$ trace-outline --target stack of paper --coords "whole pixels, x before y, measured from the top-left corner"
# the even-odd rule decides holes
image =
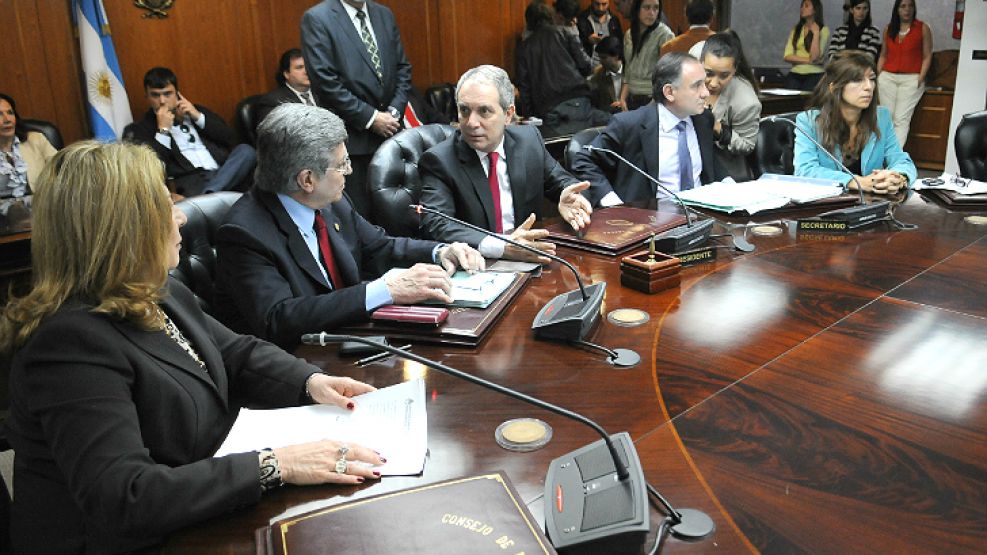
[[[764,173],[758,180],[738,183],[715,183],[679,193],[684,203],[690,205],[728,213],[744,211],[751,215],[766,210],[780,208],[793,203],[804,203],[840,195],[844,189],[840,183],[829,180]]]

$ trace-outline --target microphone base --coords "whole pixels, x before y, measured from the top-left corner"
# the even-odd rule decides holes
[[[706,244],[710,236],[714,220],[708,219],[695,222],[691,226],[687,224],[676,227],[657,235],[655,239],[655,251],[670,254],[694,250]]]
[[[532,324],[532,328],[537,338],[567,341],[575,341],[582,340],[592,329],[600,317],[602,302],[605,294],[606,282],[598,282],[585,287],[588,298],[584,300],[579,289],[557,296],[544,306],[536,316]]]
[[[617,553],[640,553],[650,529],[650,517],[646,484],[638,455],[628,432],[610,435],[617,452],[629,473],[629,477],[622,481],[618,479],[612,458],[602,439],[553,460],[550,464],[545,483],[545,521],[546,533],[555,548],[563,555]]]
[[[705,513],[696,509],[687,508],[678,510],[681,520],[678,524],[672,525],[670,529],[673,535],[681,539],[688,540],[699,540],[711,534],[715,529],[715,524],[711,518]]]
[[[889,201],[878,201],[868,204],[858,205],[822,213],[812,218],[801,219],[797,221],[797,230],[804,232],[827,233],[849,233],[881,221],[887,221],[891,219],[891,205]]]

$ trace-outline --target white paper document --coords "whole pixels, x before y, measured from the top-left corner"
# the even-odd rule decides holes
[[[761,89],[761,93],[766,95],[781,96],[795,96],[808,95],[809,93],[799,90],[794,89],[778,88],[764,88],[766,89]]]
[[[763,174],[759,180],[736,183],[714,183],[682,192],[679,195],[686,204],[728,213],[744,211],[751,215],[761,211],[784,207],[791,202],[802,203],[835,196],[843,193],[843,186],[837,182],[819,179],[771,174]]]
[[[378,451],[387,459],[387,463],[377,469],[383,475],[412,475],[421,473],[424,467],[427,448],[427,418],[424,381],[419,378],[355,397],[357,407],[351,411],[333,406],[317,405],[267,410],[241,409],[233,428],[215,456],[286,446],[325,439],[356,443]]]
[[[948,173],[943,173],[939,178],[923,179],[919,179],[914,182],[913,187],[916,190],[929,189],[940,189],[952,191],[962,195],[970,195],[987,193],[987,182],[964,178]]]

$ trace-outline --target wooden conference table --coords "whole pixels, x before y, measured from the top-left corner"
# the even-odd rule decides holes
[[[413,351],[588,415],[612,432],[628,431],[635,440],[647,478],[677,507],[698,507],[716,521],[715,534],[695,544],[668,538],[663,552],[886,552],[981,552],[987,543],[987,246],[987,227],[968,224],[963,217],[915,194],[898,209],[899,219],[920,225],[916,231],[891,232],[882,224],[849,236],[799,236],[792,227],[777,237],[748,237],[758,249],[744,256],[723,250],[715,262],[683,269],[681,287],[650,296],[620,286],[615,259],[573,251],[562,252],[590,280],[608,282],[605,312],[626,306],[646,310],[651,322],[628,329],[603,321],[589,339],[600,344],[637,350],[643,361],[632,369],[614,369],[598,353],[533,339],[529,328],[536,311],[554,295],[576,287],[573,278],[554,264],[529,285],[478,349],[416,345]],[[330,498],[340,502],[449,478],[502,468],[540,519],[542,486],[549,460],[597,439],[583,426],[410,363],[391,359],[359,370],[330,348],[302,348],[299,353],[321,366],[383,386],[423,374],[429,398],[429,459],[422,477],[391,477],[359,487],[287,487],[268,495],[257,505],[173,535],[165,552],[254,553],[253,531],[286,509],[307,501]],[[514,453],[496,446],[493,431],[503,420],[527,416],[542,418],[554,428],[553,440],[538,452]],[[367,522],[367,533],[393,523]]]

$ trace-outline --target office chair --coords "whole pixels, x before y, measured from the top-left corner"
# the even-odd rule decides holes
[[[170,272],[172,276],[180,281],[190,289],[205,312],[213,315],[213,304],[215,297],[215,286],[216,258],[215,239],[218,228],[222,224],[229,209],[241,196],[239,192],[224,191],[184,199],[175,205],[188,217],[187,223],[181,228],[182,244],[178,266]]]
[[[585,129],[577,132],[572,136],[563,154],[563,165],[568,171],[572,172],[572,164],[575,154],[581,151],[583,146],[589,144],[601,133],[605,126],[599,126]]]
[[[987,110],[964,115],[956,130],[954,138],[954,149],[959,166],[960,175],[967,178],[971,178],[980,181],[987,181]]]
[[[235,121],[236,129],[241,139],[252,146],[256,146],[256,129],[260,122],[257,119],[257,108],[258,102],[266,95],[262,94],[257,94],[246,97],[239,101],[235,110]]]
[[[53,124],[45,120],[33,119],[22,119],[21,122],[24,127],[30,131],[39,132],[43,134],[51,145],[57,150],[61,150],[64,146],[64,142],[61,134],[58,128]]]
[[[795,131],[791,125],[781,122],[776,122],[766,118],[762,118],[757,136],[755,148],[750,163],[753,179],[759,178],[762,174],[767,173],[790,175],[794,174],[794,155]],[[779,114],[776,117],[795,121],[796,111],[791,113]]]

